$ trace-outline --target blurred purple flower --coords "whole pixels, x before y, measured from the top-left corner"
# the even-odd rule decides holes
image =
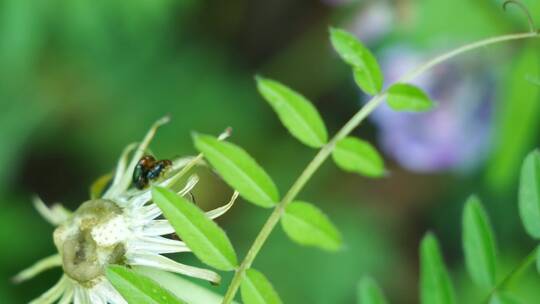
[[[392,30],[393,22],[394,18],[395,18],[393,9],[386,1],[377,1],[366,4],[355,16],[347,27],[363,42],[369,44],[383,37]]]
[[[365,3],[361,3],[359,6],[355,2],[359,2],[352,0],[321,0],[329,5],[338,6],[346,6],[348,11],[350,9],[355,11],[351,15],[351,19],[347,20],[343,26],[356,35],[362,42],[367,44],[372,43],[381,38],[382,38],[392,30],[393,22],[395,18],[392,6],[387,1],[373,1]]]
[[[438,104],[432,111],[425,113],[406,113],[393,111],[385,104],[376,110],[371,117],[374,122],[379,128],[379,141],[385,152],[407,169],[420,172],[455,171],[467,171],[472,169],[485,157],[490,145],[490,128],[492,120],[492,92],[493,86],[490,77],[474,64],[469,65],[443,64],[422,75],[411,83],[423,88]],[[380,56],[386,84],[394,83],[401,76],[423,62],[420,54],[403,47],[391,47]]]

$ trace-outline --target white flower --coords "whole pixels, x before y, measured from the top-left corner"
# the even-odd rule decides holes
[[[131,187],[132,176],[136,165],[145,152],[158,127],[167,122],[169,118],[164,118],[156,122],[139,145],[131,144],[123,152],[118,163],[110,186],[101,196],[84,202],[73,214],[57,203],[49,209],[37,196],[34,201],[37,210],[46,220],[57,227],[54,233],[54,241],[59,253],[41,260],[34,265],[18,274],[14,279],[17,283],[27,280],[47,269],[60,266],[65,270],[59,282],[41,296],[31,302],[37,304],[54,303],[109,304],[127,303],[105,277],[105,268],[110,264],[121,264],[129,266],[146,266],[203,279],[218,284],[221,276],[212,271],[181,264],[163,255],[191,251],[184,242],[165,237],[174,233],[174,229],[166,219],[158,219],[163,212],[151,201],[151,192],[149,188],[141,190]],[[182,177],[194,166],[203,163],[201,157],[187,157],[173,160],[171,167],[156,185],[168,188],[183,196],[188,195],[198,182],[197,175],[192,175],[184,183]],[[225,213],[233,204],[239,193],[235,192],[228,204],[206,213],[209,218],[213,219]],[[223,133],[221,139],[227,137],[228,133]],[[128,164],[128,157],[132,152],[131,160]]]

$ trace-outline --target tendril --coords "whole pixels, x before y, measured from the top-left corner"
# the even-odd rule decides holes
[[[537,32],[532,16],[526,5],[524,5],[521,1],[517,0],[506,0],[503,4],[503,8],[506,12],[506,7],[511,4],[513,4],[519,7],[526,16],[527,19],[529,24],[530,30],[530,32],[534,33]]]

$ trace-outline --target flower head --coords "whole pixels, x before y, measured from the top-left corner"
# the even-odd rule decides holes
[[[72,213],[58,204],[48,208],[37,196],[34,201],[36,208],[47,221],[56,226],[53,237],[58,253],[39,261],[34,265],[18,274],[14,279],[17,282],[28,280],[46,269],[61,266],[64,272],[57,284],[31,303],[52,303],[56,301],[60,303],[81,303],[114,304],[126,302],[106,278],[105,273],[106,267],[111,264],[118,264],[130,266],[146,266],[203,279],[215,283],[220,282],[220,276],[215,272],[179,263],[163,255],[182,252],[189,252],[190,248],[182,241],[166,237],[176,232],[166,219],[160,218],[162,211],[152,202],[151,191],[148,187],[141,189],[132,186],[133,174],[138,162],[145,153],[158,127],[169,121],[166,116],[154,124],[141,143],[128,145],[120,157],[113,177],[99,179],[92,187],[93,196]],[[159,179],[155,180],[156,185],[170,189],[182,196],[188,195],[198,182],[197,175],[192,175],[185,181],[185,175],[194,166],[203,163],[200,157],[186,157],[173,160],[170,166]],[[225,213],[233,204],[237,196],[236,191],[228,204],[206,213],[209,218],[213,219]],[[111,185],[104,191],[105,186],[109,181]],[[223,133],[222,139],[228,135]]]

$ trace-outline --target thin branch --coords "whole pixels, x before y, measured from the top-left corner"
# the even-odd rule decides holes
[[[223,299],[222,304],[230,304],[233,300],[241,283],[243,277],[246,270],[250,268],[258,253],[266,241],[268,237],[280,219],[286,207],[298,194],[317,170],[328,157],[334,148],[336,143],[345,137],[350,133],[370,114],[385,100],[388,92],[384,91],[375,96],[357,112],[317,154],[301,174],[281,201],[274,210],[262,228],[235,274]],[[408,82],[428,70],[441,63],[466,52],[486,46],[507,41],[540,37],[540,33],[534,32],[505,35],[489,38],[476,42],[468,44],[444,54],[433,59],[402,77],[398,82]]]

